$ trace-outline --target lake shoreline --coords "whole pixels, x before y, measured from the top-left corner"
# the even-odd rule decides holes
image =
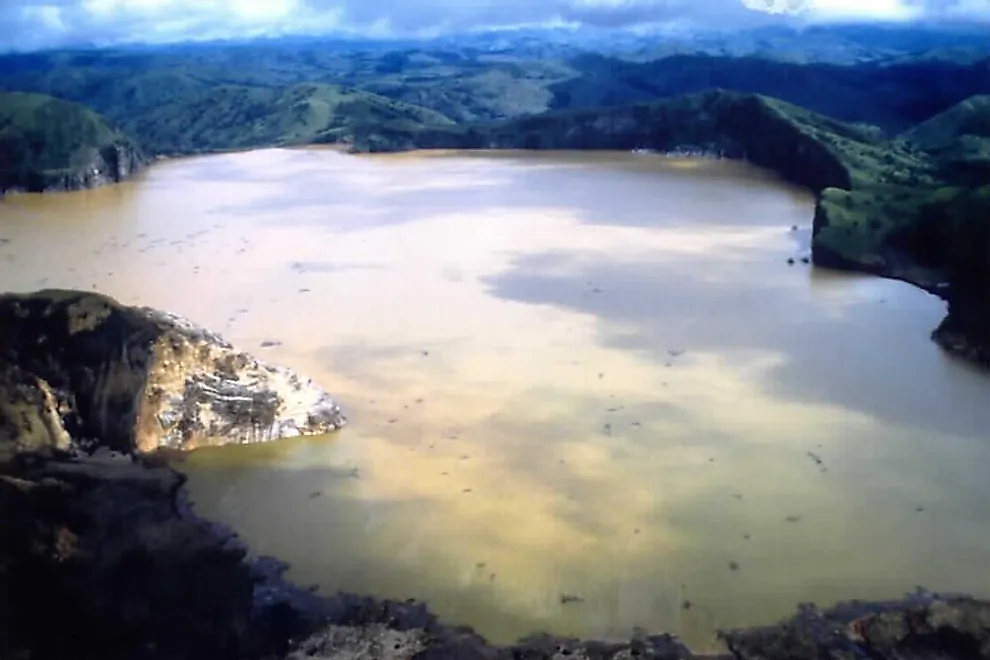
[[[431,613],[428,603],[390,600],[345,593],[327,597],[284,578],[288,565],[274,557],[252,557],[236,531],[198,516],[189,504],[180,465],[182,453],[155,454],[124,449],[103,437],[82,439],[72,436],[68,447],[17,450],[0,465],[0,504],[13,515],[4,516],[0,558],[17,578],[8,584],[11,602],[24,604],[0,623],[16,634],[0,642],[0,652],[36,651],[39,658],[58,657],[64,639],[80,657],[199,657],[251,659],[326,657],[355,652],[370,658],[555,658],[567,656],[616,660],[632,655],[672,660],[736,657],[741,659],[834,658],[867,653],[876,658],[895,658],[950,636],[960,651],[983,642],[990,617],[990,603],[959,595],[943,595],[921,590],[902,599],[883,602],[846,601],[826,610],[802,605],[794,617],[779,624],[720,632],[731,655],[695,654],[673,635],[643,630],[627,641],[583,639],[536,634],[509,646],[493,646],[467,626],[448,626]],[[15,360],[4,372],[3,386],[31,396],[32,387],[16,370],[35,364]],[[46,636],[51,617],[70,623],[73,635]],[[111,344],[120,338],[110,323],[94,331]],[[134,597],[142,601],[141,615],[127,611]],[[38,589],[50,596],[42,603],[31,597]]]
[[[990,371],[990,340],[984,327],[989,323],[981,312],[978,301],[955,295],[944,273],[923,267],[903,252],[890,253],[887,258],[873,262],[849,259],[812,240],[811,257],[814,267],[838,271],[853,272],[910,284],[944,301],[949,309],[940,325],[930,331],[930,338],[949,354]],[[753,166],[778,178],[787,175],[771,167],[755,164],[744,158],[733,158],[720,151],[673,150],[669,151],[593,149],[522,149],[496,146],[481,149],[431,148],[413,148],[382,152],[359,151],[351,144],[343,143],[273,145],[243,148],[205,150],[201,152],[155,155],[148,164],[133,172],[131,176],[138,175],[156,165],[213,156],[255,152],[273,149],[300,150],[328,150],[351,156],[381,156],[442,157],[461,154],[470,156],[500,155],[516,152],[537,154],[592,153],[607,155],[626,155],[632,152],[643,157],[674,160],[726,161]],[[806,188],[815,195],[815,211],[811,220],[813,236],[828,224],[827,214],[822,203],[821,190]],[[64,193],[118,184],[124,181],[107,179],[75,188],[55,189],[38,192],[7,191],[5,195]]]

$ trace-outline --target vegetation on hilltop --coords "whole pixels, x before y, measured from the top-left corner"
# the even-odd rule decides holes
[[[970,96],[990,89],[990,71],[985,60],[981,63],[913,60],[884,65],[877,63],[834,65],[813,62],[801,65],[781,61],[769,51],[758,57],[715,56],[748,49],[714,47],[728,36],[698,36],[698,49],[657,52],[658,59],[629,61],[621,48],[590,40],[585,50],[562,39],[559,47],[523,33],[470,43],[453,39],[393,44],[353,43],[312,40],[290,40],[127,49],[58,51],[0,56],[0,89],[43,93],[88,105],[150,146],[195,143],[204,129],[203,122],[190,134],[184,127],[188,108],[208,103],[217,88],[244,87],[250,103],[274,103],[300,84],[333,85],[380,95],[403,103],[429,109],[456,122],[495,121],[559,110],[627,105],[719,88],[763,94],[786,100],[845,121],[871,123],[897,132],[935,115]],[[772,34],[768,43],[789,43],[796,49],[813,37]],[[657,48],[677,40],[665,37]],[[270,141],[274,131],[261,131]],[[154,135],[142,132],[155,125]]]
[[[908,131],[901,136],[907,143],[938,158],[942,165],[942,173],[946,178],[959,185],[979,186],[990,182],[990,95],[980,95],[971,98]]]
[[[716,88],[767,95],[843,121],[872,124],[897,132],[926,119],[973,95],[990,90],[990,61],[967,65],[933,61],[901,63],[887,66],[876,64],[845,66],[822,64],[794,64],[753,57],[676,56],[649,62],[629,62],[597,55],[586,55],[571,63],[583,74],[551,86],[553,109],[586,108],[638,103]]]
[[[156,153],[177,154],[265,146],[349,142],[356,131],[372,131],[393,126],[445,125],[453,122],[436,112],[358,90],[318,84],[300,84],[282,89],[233,85],[224,85],[184,96],[122,121],[122,126],[133,134],[141,137],[142,143]]]
[[[990,224],[990,96],[980,95],[969,99],[904,133],[899,141],[929,157],[936,180],[917,221],[902,237],[911,250],[929,263],[953,263],[959,283],[975,284],[983,281],[990,291]]]
[[[144,157],[133,142],[108,124],[105,119],[85,107],[43,95],[13,92],[0,94],[0,194],[10,189],[32,191],[85,187],[120,180],[143,165]]]

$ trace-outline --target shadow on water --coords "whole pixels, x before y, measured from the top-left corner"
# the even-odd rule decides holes
[[[606,255],[555,252],[517,257],[507,271],[484,279],[492,295],[518,302],[556,306],[598,317],[601,343],[647,355],[656,362],[669,363],[671,346],[683,351],[758,351],[782,355],[784,361],[773,369],[762,385],[772,396],[814,402],[823,400],[882,419],[891,424],[930,429],[947,434],[972,435],[990,427],[990,412],[985,405],[987,379],[975,371],[941,379],[930,387],[918,386],[917,377],[938,376],[943,370],[969,371],[931,346],[925,355],[916,349],[928,338],[916,317],[926,311],[915,304],[871,296],[831,307],[826,299],[795,292],[795,278],[806,290],[808,274],[781,266],[760,279],[745,270],[766,271],[765,254],[727,253],[712,264],[710,256],[695,257],[662,252],[655,261],[621,262]],[[875,337],[875,343],[848,341],[851,334],[865,332],[870,323],[883,326],[885,333]],[[886,289],[908,285],[887,283]],[[658,343],[659,337],[670,337],[669,342]],[[756,310],[774,310],[772,316]]]
[[[399,521],[416,519],[429,504],[413,499],[365,501],[334,482],[353,482],[351,469],[336,471],[326,468],[280,469],[259,465],[250,467],[196,467],[192,472],[197,479],[193,498],[210,502],[212,507],[194,506],[197,514],[210,518],[219,502],[225,521],[251,540],[252,553],[293,558],[287,578],[301,585],[320,585],[324,593],[352,592],[399,600],[414,599],[428,603],[432,609],[460,621],[456,611],[481,612],[495,629],[539,632],[539,625],[498,597],[498,566],[488,564],[481,555],[475,563],[458,562],[437,554],[431,543],[404,546],[382,541],[374,529],[383,525],[405,526]],[[423,566],[460,578],[423,580]]]
[[[288,150],[279,156],[287,161],[282,176],[277,162],[258,183],[273,184],[248,204],[233,204],[217,207],[216,212],[235,215],[242,212],[279,211],[278,222],[320,224],[344,231],[356,231],[423,220],[437,211],[439,193],[470,194],[470,212],[488,209],[560,209],[563,199],[584,223],[625,227],[648,227],[681,219],[683,200],[691,199],[693,217],[718,218],[730,207],[736,218],[758,217],[768,204],[780,205],[781,185],[772,175],[738,163],[633,157],[628,154],[605,153],[577,160],[573,155],[557,153],[527,154],[525,158],[502,155],[435,157],[430,160],[441,170],[441,177],[426,168],[416,171],[400,158],[392,161],[339,155],[337,160],[314,160],[310,170],[299,171],[311,154]],[[204,178],[221,181],[228,177],[258,177],[258,169],[232,160],[226,165],[202,167]],[[288,185],[323,172],[328,163],[335,164],[334,183],[349,192],[335,201],[322,186],[296,186]],[[373,212],[354,205],[353,195],[363,192],[376,198]],[[574,178],[575,170],[586,170],[593,167],[597,176]],[[711,195],[712,186],[721,181],[727,184],[718,196]],[[791,188],[796,203],[807,194]]]
[[[195,511],[206,518],[219,517],[251,540],[252,552],[290,558],[292,565],[287,577],[300,584],[320,584],[325,591],[357,591],[386,598],[423,600],[449,623],[485,621],[485,634],[501,644],[552,628],[559,632],[626,639],[636,626],[690,632],[695,629],[710,642],[715,615],[700,601],[689,614],[681,606],[686,587],[674,573],[662,577],[650,555],[620,568],[595,567],[595,571],[627,576],[592,592],[583,590],[590,584],[585,563],[574,564],[566,547],[556,548],[561,558],[557,564],[545,556],[537,558],[541,579],[555,584],[557,588],[541,590],[520,582],[519,571],[525,573],[532,558],[504,552],[504,529],[480,519],[469,529],[441,530],[439,539],[431,526],[417,532],[415,527],[434,518],[443,519],[451,501],[434,497],[370,498],[360,492],[361,481],[372,475],[349,466],[273,468],[271,452],[238,457],[239,449],[207,450],[211,458],[198,458],[183,469],[192,475],[191,488]],[[550,527],[582,524],[582,533],[615,538],[617,534],[606,524],[587,527],[588,519],[568,510],[557,511]],[[630,608],[643,613],[642,619],[630,624]],[[643,590],[643,577],[650,576],[650,590]],[[526,488],[525,479],[506,488]],[[628,541],[635,539],[632,530],[625,530]],[[574,596],[579,600],[565,603],[564,596]],[[577,505],[565,502],[561,506],[576,510]],[[457,548],[444,547],[447,540]]]

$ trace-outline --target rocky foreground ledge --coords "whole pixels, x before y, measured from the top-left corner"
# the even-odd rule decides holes
[[[327,433],[343,426],[346,420],[330,395],[309,380],[288,369],[265,363],[231,346],[219,336],[176,315],[145,308],[126,307],[108,297],[86,292],[51,290],[23,295],[0,295],[0,406],[12,425],[0,432],[17,436],[16,451],[101,446],[126,453],[192,449],[200,446],[260,442],[295,436]]]
[[[644,633],[622,643],[538,636],[507,647],[494,647],[469,629],[442,625],[424,605],[343,594],[325,597],[281,579],[286,566],[274,558],[251,558],[232,531],[195,517],[184,500],[181,476],[149,452],[231,442],[251,442],[339,428],[345,420],[324,391],[286,369],[267,365],[231,347],[215,335],[168,314],[122,306],[101,295],[50,290],[26,296],[0,296],[0,593],[0,658],[7,660],[189,660],[272,660],[389,658],[396,660],[623,659],[643,657],[682,660],[696,657],[672,635]],[[890,603],[845,603],[826,611],[802,606],[793,618],[776,626],[723,633],[732,656],[746,660],[853,660],[990,659],[990,602],[920,592]]]

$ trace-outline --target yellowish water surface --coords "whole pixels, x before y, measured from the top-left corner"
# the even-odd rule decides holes
[[[199,513],[234,526],[254,550],[290,561],[290,577],[322,588],[424,600],[448,622],[469,624],[499,643],[536,631],[610,637],[627,635],[635,627],[678,633],[697,649],[711,648],[716,628],[772,622],[805,601],[895,597],[917,586],[990,595],[990,479],[990,379],[941,353],[927,336],[945,311],[940,301],[902,283],[814,270],[802,263],[813,206],[810,196],[742,164],[619,154],[430,154],[361,158],[315,149],[257,151],[166,162],[126,185],[68,194],[10,197],[0,207],[0,275],[4,288],[81,287],[184,314],[272,361],[285,363],[315,378],[338,397],[351,423],[337,436],[197,452],[184,465]]]

